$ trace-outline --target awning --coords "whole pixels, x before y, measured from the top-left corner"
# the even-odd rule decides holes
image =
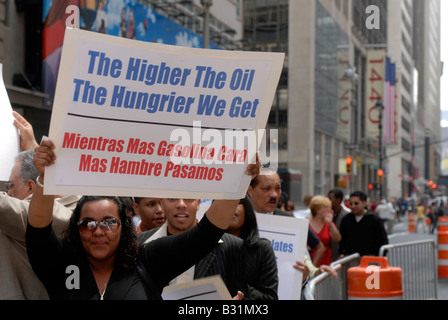
[[[13,106],[15,105],[22,106],[31,107],[39,109],[51,110],[51,109],[43,107],[44,103],[44,100],[48,95],[42,92],[29,90],[24,88],[11,85],[5,85],[10,101]]]

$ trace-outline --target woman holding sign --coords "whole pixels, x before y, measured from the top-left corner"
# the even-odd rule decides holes
[[[54,145],[50,140],[44,140],[35,150],[34,162],[41,176],[37,179],[38,183],[30,204],[26,237],[28,257],[35,273],[45,286],[51,299],[80,299],[84,300],[111,299],[121,300],[142,299],[161,299],[162,288],[172,279],[192,266],[204,256],[211,252],[229,225],[239,200],[216,200],[212,205],[196,227],[187,232],[171,237],[164,237],[154,241],[142,248],[138,245],[133,223],[119,197],[83,197],[79,202],[70,220],[68,228],[62,239],[56,237],[52,229],[52,213],[54,198],[50,195],[44,195],[42,182],[46,167],[55,162]],[[257,163],[247,166],[246,174],[257,175],[259,171],[259,163],[257,158]]]

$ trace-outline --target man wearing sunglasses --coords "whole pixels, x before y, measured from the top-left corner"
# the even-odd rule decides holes
[[[34,138],[32,126],[18,113],[14,112],[15,124],[19,132],[21,148],[26,150],[18,154],[15,159],[15,163],[11,171],[9,180],[6,184],[7,192],[0,192],[0,250],[1,254],[0,263],[0,300],[48,299],[47,291],[35,275],[28,260],[26,249],[25,236],[30,199],[36,187],[38,172],[33,163],[33,148],[38,145]],[[62,231],[70,216],[72,211],[64,206],[73,208],[79,198],[75,196],[70,196],[55,201],[54,214],[56,227],[59,235]]]
[[[339,248],[339,252],[343,257],[351,254],[358,253],[362,256],[367,255],[378,256],[381,246],[388,244],[388,237],[383,223],[380,218],[366,207],[367,201],[367,195],[361,191],[355,191],[350,195],[349,204],[351,212],[344,216],[341,222],[340,231],[342,237]]]

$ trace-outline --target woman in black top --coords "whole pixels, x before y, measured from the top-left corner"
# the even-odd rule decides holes
[[[240,200],[231,223],[227,232],[243,239],[246,261],[246,277],[249,287],[249,294],[245,298],[252,300],[278,300],[278,272],[276,258],[270,241],[264,238],[259,237],[258,227],[256,217],[249,199],[246,197]]]
[[[193,265],[204,256],[211,252],[228,226],[239,200],[217,200],[212,205],[196,227],[178,236],[165,237],[152,242],[142,249],[137,245],[135,231],[130,218],[121,200],[115,197],[83,197],[75,210],[71,219],[69,228],[63,239],[56,237],[51,226],[54,197],[50,195],[44,195],[41,183],[46,166],[53,164],[55,159],[54,144],[49,140],[45,140],[35,149],[34,162],[41,175],[30,204],[26,240],[27,250],[30,262],[36,274],[45,286],[51,299],[161,299],[162,288],[173,278]],[[254,165],[249,165],[246,172],[250,176],[259,172],[259,161]]]

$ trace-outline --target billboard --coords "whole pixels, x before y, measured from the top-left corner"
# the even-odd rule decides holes
[[[162,15],[151,8],[135,0],[43,0],[43,55],[42,69],[43,77],[42,81],[43,91],[48,94],[43,107],[52,108],[65,30],[67,20],[71,13],[66,12],[67,7],[76,5],[79,9],[79,25],[80,29],[103,33],[110,35],[150,42],[197,48],[203,48],[203,40],[201,36]],[[210,49],[221,49],[213,43],[210,43]]]

